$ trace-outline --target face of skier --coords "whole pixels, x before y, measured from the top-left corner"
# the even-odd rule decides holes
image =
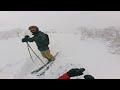
[[[31,28],[33,29],[29,29],[31,33],[35,33],[37,31],[36,28]]]
[[[28,29],[33,35],[37,33],[39,30],[40,29],[36,26],[30,26]]]

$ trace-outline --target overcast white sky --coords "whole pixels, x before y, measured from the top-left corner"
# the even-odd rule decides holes
[[[39,25],[37,26],[47,28],[62,29],[68,29],[72,27],[84,26],[95,27],[106,27],[111,25],[114,26],[120,26],[120,11],[0,11],[0,31],[8,30],[14,28],[18,28],[18,27],[22,28],[26,28],[26,29],[31,25]]]

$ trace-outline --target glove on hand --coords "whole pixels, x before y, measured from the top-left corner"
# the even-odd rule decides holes
[[[67,73],[69,77],[80,76],[78,75],[83,75],[83,72],[86,70],[83,68],[79,68],[81,69],[75,68],[70,70],[67,72]]]
[[[27,42],[29,37],[27,34],[22,40],[22,42]]]

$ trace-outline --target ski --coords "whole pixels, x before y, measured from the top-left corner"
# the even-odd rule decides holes
[[[31,74],[35,74],[41,70],[45,67],[47,67],[47,65],[52,61],[49,61],[41,67],[36,70],[32,71]]]
[[[54,61],[51,61],[47,67],[41,72],[36,75],[36,76],[40,76],[44,74],[52,65]]]
[[[43,68],[47,67],[46,69],[50,67],[48,67],[47,66],[48,64],[54,61],[49,61],[41,67],[36,70],[32,71],[31,74],[35,74],[42,70]],[[57,56],[59,52],[57,52],[54,56],[56,59],[56,55]]]
[[[43,71],[36,75],[37,76],[41,76],[42,75],[51,67],[55,60],[53,61],[51,61]],[[59,52],[57,52],[54,57],[56,58],[56,56],[57,56]]]

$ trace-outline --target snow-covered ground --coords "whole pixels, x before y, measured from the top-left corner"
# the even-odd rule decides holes
[[[80,39],[80,35],[79,34],[69,33],[59,33],[55,32],[57,33],[49,33],[50,39],[51,44],[49,45],[51,52],[53,55],[57,52],[59,52],[57,58],[52,66],[45,74],[39,77],[35,76],[37,75],[32,75],[31,72],[32,71],[43,65],[37,57],[31,52],[34,61],[32,61],[29,55],[26,43],[22,43],[21,41],[22,37],[18,38],[19,37],[10,38],[6,40],[0,40],[0,78],[3,79],[8,79],[6,78],[13,79],[56,79],[61,75],[70,69],[76,67],[82,67],[86,69],[87,70],[83,73],[85,74],[89,74],[93,75],[96,79],[120,79],[120,69],[119,71],[120,65],[120,55],[117,55],[108,53],[107,47],[103,41],[91,39],[83,40]],[[42,57],[35,44],[36,43],[29,43],[33,49],[45,63],[46,62],[48,61]],[[82,76],[80,77],[81,76],[77,77],[75,78],[82,78]]]

